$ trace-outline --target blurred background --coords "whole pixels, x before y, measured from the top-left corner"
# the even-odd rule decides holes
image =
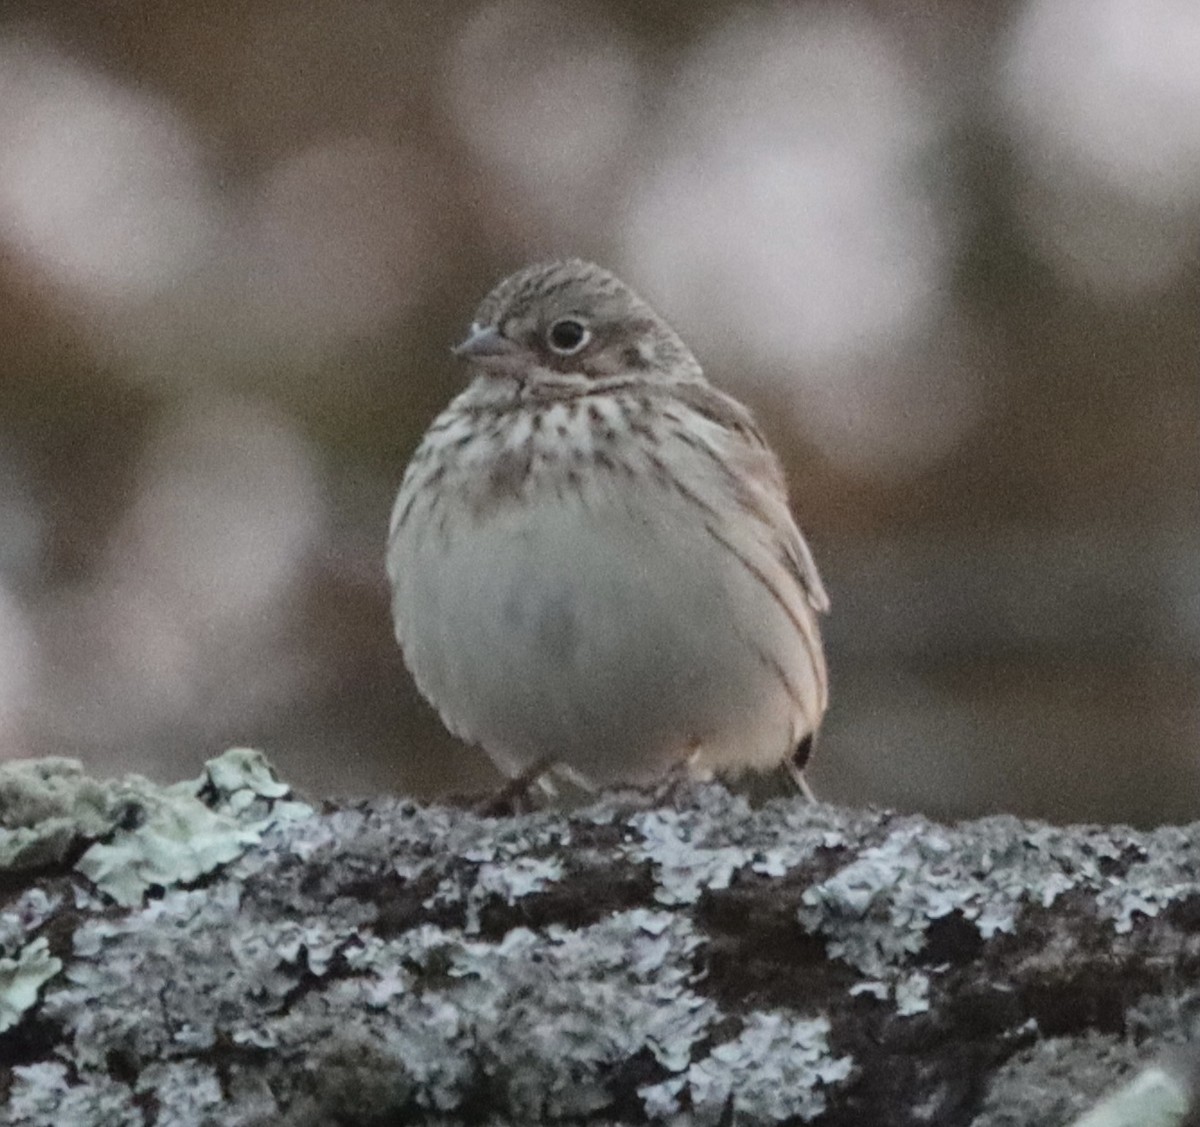
[[[1151,823],[1200,817],[1200,10],[1193,0],[879,0],[875,3],[595,0],[210,0],[185,5],[165,0],[5,0],[0,30],[0,756],[77,755],[93,770],[182,778],[230,743],[262,745],[287,777],[319,794],[438,793],[492,784],[483,755],[455,745],[413,690],[393,642],[381,559],[388,512],[409,453],[464,376],[447,355],[485,291],[504,273],[541,257],[580,253],[616,269],[677,325],[715,381],[754,406],[789,468],[794,504],[834,599],[827,627],[834,701],[811,778],[823,797],[956,816],[988,811]]]

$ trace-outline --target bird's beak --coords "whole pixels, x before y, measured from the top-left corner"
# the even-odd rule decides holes
[[[519,364],[520,348],[497,329],[489,326],[482,327],[473,325],[467,338],[451,350],[454,356],[475,364],[488,371],[507,372]]]

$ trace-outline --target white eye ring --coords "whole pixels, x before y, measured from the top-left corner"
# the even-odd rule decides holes
[[[582,321],[572,316],[556,320],[547,330],[546,341],[551,350],[560,355],[567,356],[576,354],[588,345],[592,338],[592,333]]]

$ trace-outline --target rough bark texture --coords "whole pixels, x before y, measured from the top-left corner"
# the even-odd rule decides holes
[[[12,767],[0,775],[0,863],[0,1122],[7,1124],[210,1124],[575,1123],[1060,1125],[1136,1066],[1190,1034],[1200,956],[1200,832],[1194,829],[1055,828],[1002,816],[949,828],[914,817],[777,800],[756,809],[718,786],[678,790],[664,802],[610,795],[583,809],[498,818],[386,798],[314,811],[292,800],[253,753],[229,752],[197,782],[163,790],[138,779],[96,784],[65,760]]]

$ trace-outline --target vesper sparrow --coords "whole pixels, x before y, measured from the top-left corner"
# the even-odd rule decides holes
[[[709,384],[683,340],[644,301],[606,270],[578,259],[531,267],[508,277],[485,298],[457,355],[468,363],[472,382],[429,427],[407,470],[392,513],[387,554],[397,638],[420,690],[455,735],[482,747],[508,777],[528,776],[548,766],[592,784],[653,781],[683,766],[697,778],[790,765],[798,782],[827,703],[827,677],[817,618],[829,603],[807,545],[789,511],[781,467],[746,408]]]

